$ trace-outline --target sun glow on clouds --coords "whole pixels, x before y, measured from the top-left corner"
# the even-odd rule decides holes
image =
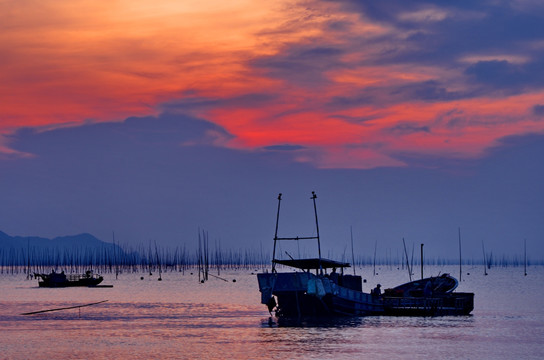
[[[369,168],[381,166],[406,166],[403,155],[457,157],[476,157],[504,136],[544,131],[544,121],[530,110],[543,103],[543,90],[537,87],[509,92],[472,81],[471,75],[484,80],[496,67],[529,66],[534,56],[493,49],[465,50],[443,56],[431,48],[449,40],[447,31],[439,38],[441,24],[458,19],[465,21],[484,21],[473,15],[482,11],[406,5],[388,20],[372,18],[372,10],[359,9],[354,3],[310,1],[299,2],[209,1],[130,1],[98,2],[87,0],[64,2],[42,0],[0,3],[0,135],[24,126],[36,127],[80,123],[87,121],[119,121],[131,116],[157,114],[166,108],[200,117],[224,127],[233,137],[213,144],[251,151],[273,151],[275,145],[289,144],[295,160],[326,168]],[[0,139],[0,152],[9,153],[10,149]]]
[[[267,48],[258,46],[260,40],[253,34],[263,26],[277,21],[269,9],[254,5],[249,1],[214,2],[134,1],[97,2],[80,0],[67,3],[54,1],[39,1],[3,2],[2,7],[0,41],[2,53],[1,95],[2,129],[13,128],[23,125],[34,126],[93,118],[99,120],[120,120],[127,116],[154,113],[156,104],[170,99],[187,89],[201,89],[205,95],[223,94],[239,87],[241,80],[242,62],[245,57],[258,55]]]

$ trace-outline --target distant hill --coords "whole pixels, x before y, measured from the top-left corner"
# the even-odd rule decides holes
[[[24,264],[28,259],[27,254],[30,250],[30,256],[33,262],[43,262],[58,261],[55,259],[64,258],[60,261],[67,261],[65,257],[84,259],[94,259],[97,261],[107,262],[115,257],[120,259],[127,256],[126,252],[116,244],[106,242],[102,241],[90,234],[86,233],[76,235],[62,236],[51,239],[33,236],[26,237],[20,236],[12,236],[0,231],[0,263],[4,264],[8,263],[18,265]]]
[[[111,248],[118,247],[112,243],[107,243],[100,240],[92,235],[87,233],[58,237],[51,239],[41,237],[29,236],[31,237],[11,236],[1,231],[0,232],[0,249],[17,249],[30,247],[33,248],[50,248],[63,249],[86,248]]]

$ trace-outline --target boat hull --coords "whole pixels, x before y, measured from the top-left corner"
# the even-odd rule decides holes
[[[259,289],[262,295],[261,302],[267,305],[270,312],[275,311],[276,316],[280,318],[322,317],[331,316],[363,316],[374,315],[397,316],[433,316],[466,315],[470,314],[474,308],[474,294],[453,292],[428,296],[375,296],[363,292],[359,289],[355,289],[342,286],[342,276],[339,281],[332,276],[320,276],[305,272],[289,272],[287,273],[268,273],[258,274]]]
[[[392,289],[386,289],[383,297],[385,312],[387,315],[410,316],[432,316],[455,315],[468,315],[474,309],[474,294],[470,293],[452,292],[458,287],[458,280],[448,274],[443,274],[439,276],[424,278],[400,285]]]
[[[104,278],[100,278],[71,281],[58,282],[52,281],[42,281],[38,283],[39,287],[57,288],[64,287],[92,287],[96,286],[102,282]]]
[[[343,286],[330,277],[314,275],[308,272],[290,272],[286,273],[270,273],[258,274],[259,288],[262,295],[261,302],[268,305],[270,311],[275,310],[278,317],[314,317],[343,315],[348,316],[359,316],[383,314],[384,308],[381,299],[361,291]],[[353,277],[346,277],[353,284]]]
[[[39,287],[55,288],[68,287],[92,287],[96,286],[102,282],[103,278],[102,276],[94,275],[90,271],[85,274],[71,274],[57,273],[53,272],[49,274],[34,274],[39,279],[38,283]]]
[[[459,315],[469,315],[474,308],[474,293],[449,293],[428,297],[383,297],[385,314],[393,316],[436,316]]]
[[[392,289],[385,290],[396,296],[400,295],[406,297],[422,297],[424,296],[429,297],[434,294],[447,294],[452,292],[458,287],[458,280],[448,274],[444,274],[434,277],[430,277],[412,281],[398,286]]]

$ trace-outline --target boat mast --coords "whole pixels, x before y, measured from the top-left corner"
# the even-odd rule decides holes
[[[317,198],[315,192],[312,192],[312,197],[314,204],[314,210],[316,222],[317,236],[315,237],[285,237],[287,238],[282,237],[278,237],[279,216],[280,210],[281,198],[282,194],[280,193],[278,197],[278,208],[277,213],[276,226],[274,240],[274,244],[272,260],[272,272],[275,272],[275,268],[276,260],[275,255],[276,253],[277,241],[282,240],[294,240],[296,241],[310,239],[317,239],[318,245],[318,251],[319,257],[318,261],[319,265],[319,269],[320,269],[322,273],[322,263],[320,243],[319,230],[317,212],[315,199]]]
[[[352,257],[353,271],[354,275],[356,275],[355,264],[354,252],[353,241],[353,235],[352,226],[350,226],[351,244]]]
[[[408,256],[407,252],[404,238],[403,237],[403,242],[405,255],[406,259],[407,269],[409,273],[409,277],[411,283],[412,280],[412,277],[410,265],[408,260]]]
[[[316,201],[317,195],[316,197],[315,191],[312,191],[312,197],[314,208],[315,217],[316,223],[316,227],[318,247],[319,265],[321,271],[322,271],[321,264],[321,257],[320,238],[319,233],[318,218],[316,205]]]
[[[278,237],[278,232],[279,218],[281,201],[282,193],[279,193],[278,198],[278,202],[277,215],[275,231],[274,242],[273,252],[272,263],[272,272],[275,272],[275,261],[274,263],[275,258],[276,248]]]

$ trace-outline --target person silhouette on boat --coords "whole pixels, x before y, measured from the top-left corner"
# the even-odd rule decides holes
[[[381,284],[377,284],[377,286],[373,289],[371,293],[372,293],[372,295],[377,297],[381,296]]]

